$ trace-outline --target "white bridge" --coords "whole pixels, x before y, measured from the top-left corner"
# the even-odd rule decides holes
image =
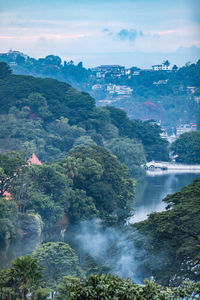
[[[171,162],[158,162],[153,161],[146,163],[143,167],[148,171],[177,171],[200,172],[200,165],[190,165],[182,164]]]

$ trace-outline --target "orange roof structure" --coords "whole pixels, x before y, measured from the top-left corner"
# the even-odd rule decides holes
[[[34,164],[38,165],[42,165],[41,161],[37,158],[37,156],[33,153],[32,157],[27,160],[29,161],[27,161],[29,165],[33,165]]]
[[[6,191],[3,193],[3,197],[4,195],[6,200],[11,200],[11,194],[9,192]]]

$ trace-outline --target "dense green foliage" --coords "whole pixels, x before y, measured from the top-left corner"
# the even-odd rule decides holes
[[[141,174],[145,172],[139,167],[146,162],[144,151],[144,150],[141,144],[137,144],[132,140],[128,138],[115,138],[110,141],[106,146],[114,155],[116,155],[120,162],[125,164],[128,166],[130,173],[131,177],[136,178]]]
[[[110,117],[114,125],[118,128],[120,137],[128,137],[142,143],[144,148],[146,157],[148,161],[155,160],[169,160],[169,156],[167,146],[168,142],[160,137],[161,132],[161,128],[157,125],[150,121],[143,122],[140,120],[134,120],[130,121],[125,112],[114,107],[107,107],[110,113]]]
[[[5,300],[28,299],[28,295],[36,290],[41,283],[42,275],[42,268],[38,265],[37,260],[28,255],[23,257],[19,257],[12,261],[12,265],[10,269],[4,271],[0,269],[0,299]]]
[[[159,127],[148,122],[134,121],[129,120],[125,113],[118,109],[110,107],[99,108],[95,107],[95,101],[88,94],[77,91],[67,84],[50,78],[42,79],[29,76],[13,75],[5,71],[5,63],[0,63],[0,68],[5,75],[0,79],[0,97],[1,101],[0,114],[0,152],[25,149],[31,153],[35,152],[42,161],[53,161],[65,157],[66,153],[74,146],[83,144],[87,145],[96,144],[101,146],[112,138],[123,137],[128,137],[132,139],[137,139],[137,142],[143,144],[147,160],[157,159],[164,160],[168,160],[167,143],[161,139]]]
[[[200,276],[200,255],[199,246],[200,202],[200,177],[191,184],[185,187],[179,192],[167,196],[164,200],[168,205],[167,210],[163,212],[150,214],[147,220],[133,225],[148,238],[141,241],[140,247],[148,249],[148,257],[143,258],[144,262],[143,266],[145,275],[146,277],[153,275],[156,281],[160,282],[163,284],[179,284],[183,279],[199,280]]]
[[[60,242],[54,243],[56,242],[50,242],[40,245],[33,253],[33,257],[36,258],[41,266],[44,267],[43,275],[46,282],[48,282],[48,285],[53,286],[64,276],[68,275],[80,277],[82,274],[82,272],[78,265],[78,258],[72,249],[68,244]]]
[[[11,51],[8,55],[0,54],[0,60],[9,64],[11,62],[16,62],[12,67],[14,73],[17,74],[30,75],[38,77],[49,77],[54,78],[61,81],[65,81],[69,83],[69,84],[73,84],[76,88],[83,88],[87,86],[86,83],[89,79],[90,71],[83,67],[82,61],[75,65],[73,61],[64,61],[64,64],[61,64],[61,60],[59,56],[49,55],[44,58],[35,59],[28,56],[24,57],[22,53],[18,52],[17,54]]]
[[[113,77],[111,73],[106,73],[105,78],[96,78],[92,74],[90,69],[85,69],[81,62],[76,66],[72,61],[61,63],[61,59],[57,56],[49,55],[45,58],[36,59],[25,56],[21,53],[14,53],[12,51],[7,54],[0,54],[0,61],[11,63],[12,70],[16,74],[30,75],[40,77],[49,77],[72,84],[76,88],[88,92],[98,101],[107,97],[114,100],[112,104],[117,107],[125,109],[132,119],[139,118],[144,120],[149,119],[161,120],[163,125],[169,128],[168,130],[177,125],[180,120],[183,122],[198,122],[198,112],[197,114],[198,105],[195,100],[199,95],[200,60],[196,63],[188,63],[184,66],[178,69],[176,65],[169,71],[163,71],[141,70],[136,67],[132,67],[129,75],[122,75],[119,77]],[[133,90],[132,95],[116,98],[109,94],[106,89],[106,84],[112,84],[130,86]],[[102,87],[101,89],[93,90],[92,86],[99,83]],[[194,89],[194,94],[190,89],[192,86]],[[140,72],[135,76],[134,71]]]
[[[82,300],[86,299],[91,300],[105,300],[109,299],[118,300],[163,300],[194,299],[198,299],[199,288],[199,284],[187,283],[175,289],[165,288],[154,283],[146,280],[144,285],[138,285],[133,282],[129,279],[123,279],[115,276],[109,275],[94,275],[90,276],[87,280],[83,280],[75,278],[69,277],[64,277],[63,281],[58,288],[58,294],[56,297],[57,300]]]
[[[128,279],[123,279],[119,277],[108,274],[106,275],[92,275],[87,279],[70,276],[65,276],[62,280],[59,285],[52,286],[52,295],[56,292],[55,299],[60,300],[102,300],[106,299],[125,300],[177,300],[185,299],[186,300],[199,299],[200,285],[199,283],[186,282],[176,288],[164,287],[150,281],[145,281],[144,285],[139,285]],[[44,283],[42,280],[42,269],[36,260],[30,256],[25,256],[14,260],[10,269],[6,270],[0,269],[0,299],[3,300],[27,299],[38,300],[49,300],[50,290],[46,288]],[[47,252],[45,255],[48,256]]]
[[[12,75],[6,63],[0,63],[0,97],[1,101],[0,116],[0,153],[10,150],[23,149],[26,157],[24,161],[17,153],[0,154],[0,240],[10,238],[17,234],[18,229],[27,233],[41,230],[43,220],[45,229],[57,223],[63,215],[67,218],[66,226],[76,224],[83,220],[99,218],[104,225],[123,225],[131,213],[134,199],[134,181],[129,176],[137,177],[140,172],[140,165],[147,160],[169,160],[167,142],[160,137],[161,129],[151,121],[130,120],[124,111],[113,107],[95,107],[95,102],[88,94],[79,92],[67,84],[50,78],[44,79],[27,76]],[[136,247],[141,250],[141,271],[149,278],[152,274],[156,281],[166,284],[179,284],[185,279],[199,280],[199,239],[200,209],[199,188],[200,180],[174,195],[168,196],[165,200],[169,205],[168,210],[159,214],[152,214],[145,222],[134,225],[148,237],[137,241]],[[134,299],[131,292],[139,293],[142,300],[145,296],[151,299],[170,299],[167,293],[171,293],[171,300],[182,295],[161,288],[152,283],[148,283],[143,287],[135,285],[128,280],[103,275],[89,278],[88,280],[66,279],[60,287],[58,297],[68,296],[72,299],[85,299],[86,295],[92,299],[99,299],[99,292],[102,299],[109,297],[116,299]],[[78,258],[69,245],[62,243],[46,243],[33,253],[46,268],[44,275],[49,285],[55,288],[55,284],[65,275],[80,276],[81,272],[78,265]],[[13,283],[14,290],[3,280],[0,287],[6,287],[7,297],[10,292],[14,300],[22,284],[23,293],[33,292],[35,299],[45,299],[49,291],[42,289],[36,290],[31,288],[37,283],[20,277],[17,284]],[[27,166],[26,160],[34,151],[44,163],[40,166]],[[153,84],[146,74],[141,74],[145,79],[147,87]],[[5,192],[11,193],[12,201],[5,201]],[[104,267],[92,262],[92,267],[102,271]],[[188,141],[191,151],[200,144],[195,140],[194,148]],[[49,57],[45,59],[52,63],[56,57]],[[92,270],[85,267],[86,274],[91,274]],[[186,80],[185,90],[190,79],[190,73]],[[152,255],[142,258],[144,252]],[[196,72],[196,66],[189,71]],[[101,146],[107,147],[113,154]],[[3,278],[7,271],[2,271]],[[167,97],[168,89],[163,97]],[[34,263],[35,269],[37,271],[36,261]],[[79,64],[78,69],[84,69]],[[196,151],[194,157],[199,157]],[[60,64],[58,57],[56,63]]]
[[[110,83],[129,86],[134,90],[131,96],[119,100],[112,103],[115,107],[122,108],[126,111],[131,119],[150,119],[161,120],[163,127],[164,125],[171,134],[171,128],[178,125],[180,121],[183,123],[198,123],[198,106],[199,108],[198,100],[200,89],[199,81],[200,75],[200,60],[195,64],[188,64],[178,70],[168,71],[152,71],[140,70],[140,74],[136,76],[123,76],[114,79],[108,78],[101,80],[101,84]],[[91,93],[94,98],[95,94]]]
[[[6,239],[15,237],[16,233],[16,229],[18,217],[18,209],[16,203],[9,201],[5,200],[5,198],[0,198],[0,240],[4,240]]]
[[[177,156],[176,159],[177,162],[189,164],[200,164],[200,132],[190,132],[180,135],[180,137],[171,145],[171,149],[173,153],[173,154]]]
[[[110,152],[103,148],[98,146],[87,147],[81,146],[80,147],[76,147],[69,152],[69,155],[67,160],[73,158],[75,164],[72,168],[76,168],[77,162],[82,162],[82,168],[78,170],[77,175],[75,174],[76,170],[74,170],[73,186],[77,189],[82,189],[86,191],[87,196],[92,197],[95,205],[100,214],[99,214],[103,219],[107,218],[108,223],[113,219],[113,222],[124,222],[131,212],[131,208],[133,204],[134,196],[134,180],[128,178],[128,170],[126,166],[121,164]]]
[[[23,228],[28,221],[31,221],[30,211],[41,216],[46,228],[55,224],[65,213],[70,224],[97,217],[101,217],[104,222],[113,224],[119,221],[124,223],[131,212],[131,208],[134,200],[134,180],[129,178],[127,167],[121,164],[109,151],[102,147],[94,145],[90,147],[82,146],[76,147],[71,150],[66,158],[57,163],[27,166],[22,164],[23,160],[19,158],[10,158],[10,153],[0,155],[0,161],[2,161],[2,185],[4,177],[8,183],[3,190],[11,193],[12,197],[12,201],[6,202],[5,197],[0,202],[0,220],[2,224],[1,233],[1,238],[5,237],[6,231],[13,232],[7,228],[12,228],[17,221]],[[16,168],[14,163],[11,167],[8,173],[10,162],[20,162],[21,167],[17,173],[13,173]],[[32,226],[37,226],[32,219]],[[10,209],[8,215],[4,213]],[[20,213],[15,213],[18,209]],[[21,216],[25,213],[27,216]],[[7,176],[3,173],[7,172]]]
[[[20,171],[21,173],[21,168],[26,164],[25,161],[20,158],[20,156],[15,153],[9,153],[9,156],[8,154],[4,154],[0,155],[0,196],[3,197],[5,192],[9,190],[11,186],[13,179],[19,176]]]

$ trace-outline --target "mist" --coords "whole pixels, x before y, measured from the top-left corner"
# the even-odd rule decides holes
[[[80,230],[75,238],[78,243],[78,245],[83,252],[90,255],[95,261],[98,265],[110,267],[110,271],[113,275],[117,275],[124,278],[130,278],[137,283],[141,283],[143,278],[142,274],[139,271],[140,267],[140,263],[137,258],[139,250],[135,249],[134,243],[130,237],[130,232],[127,225],[123,230],[112,228],[106,228],[102,226],[100,220],[94,219],[90,221],[85,221],[80,223]],[[138,238],[139,234],[135,231],[133,235]],[[129,231],[129,237],[127,236]]]

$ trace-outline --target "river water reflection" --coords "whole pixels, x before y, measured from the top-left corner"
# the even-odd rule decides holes
[[[148,175],[137,185],[136,190],[136,195],[135,212],[134,216],[130,218],[129,222],[132,223],[138,222],[146,219],[149,214],[153,212],[159,212],[165,210],[166,204],[161,200],[169,194],[172,194],[179,191],[182,187],[187,185],[191,183],[196,178],[200,176],[200,173],[173,173],[161,175],[156,175],[155,177],[152,172],[152,175]]]
[[[151,212],[164,210],[166,204],[161,201],[167,194],[171,194],[180,190],[184,186],[190,184],[194,178],[197,178],[200,174],[190,173],[185,173],[181,174],[167,174],[159,176],[146,176],[143,181],[138,184],[136,189],[136,193],[135,214],[130,220],[131,223],[137,222],[145,219]],[[16,257],[31,254],[36,247],[43,242],[54,241],[61,241],[60,228],[54,228],[54,230],[50,232],[44,233],[41,237],[33,236],[18,240],[14,241],[8,241],[0,244],[0,267],[8,268],[12,259]],[[65,240],[68,238],[66,232]]]

